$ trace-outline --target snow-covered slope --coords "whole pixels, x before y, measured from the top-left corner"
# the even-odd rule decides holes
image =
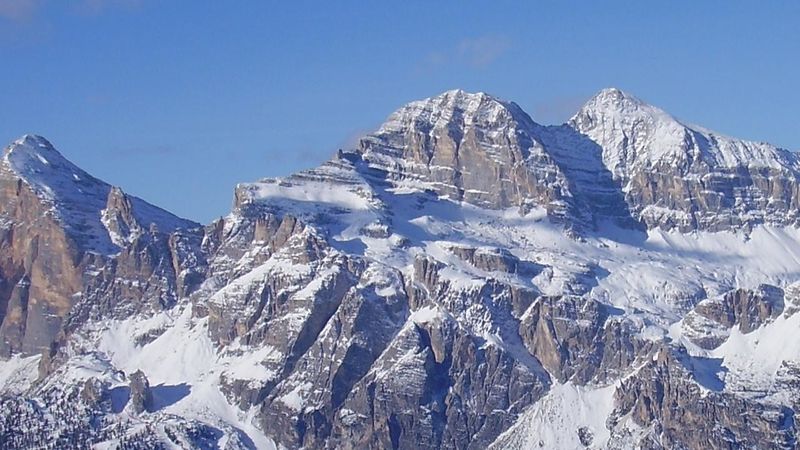
[[[603,149],[603,159],[608,168],[617,176],[625,178],[638,169],[652,169],[662,166],[680,167],[686,170],[696,164],[703,164],[712,168],[729,168],[746,167],[797,170],[800,164],[795,154],[768,144],[736,139],[699,127],[685,124],[664,111],[618,89],[611,88],[602,90],[588,101],[568,123],[578,131],[588,136]]]

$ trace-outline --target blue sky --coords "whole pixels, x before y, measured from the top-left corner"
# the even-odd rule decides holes
[[[592,93],[609,86],[622,88],[688,121],[739,137],[766,141],[800,151],[800,71],[800,2],[613,2],[319,2],[100,0],[0,0],[0,139],[4,144],[27,132],[45,135],[71,160],[98,177],[183,216],[204,222],[229,212],[234,184],[315,166],[360,135],[372,129],[401,104],[454,88],[490,93],[519,103],[538,123],[563,123]]]

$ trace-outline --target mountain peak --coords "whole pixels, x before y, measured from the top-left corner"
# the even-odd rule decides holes
[[[440,94],[433,96],[423,100],[422,101],[444,98],[457,100],[459,99],[463,100],[464,99],[470,100],[474,99],[489,98],[497,99],[496,98],[486,93],[481,91],[477,92],[469,92],[465,90],[460,88],[456,88],[445,91]]]
[[[36,146],[41,147],[52,148],[52,144],[48,140],[42,136],[34,134],[25,134],[13,142],[15,144],[25,146]]]
[[[60,162],[65,159],[53,146],[47,139],[41,136],[33,134],[25,134],[10,144],[3,153],[4,160],[15,162],[18,166],[29,160],[44,164],[50,163],[49,158],[54,159],[54,162]]]
[[[51,163],[48,159],[55,157],[56,162],[60,162],[63,158],[47,139],[41,136],[32,134],[25,134],[10,144],[3,153],[4,160],[11,164],[13,169],[23,169],[27,163],[32,163],[36,165],[42,164],[46,165]]]
[[[5,149],[3,156],[3,165],[15,175],[25,181],[40,196],[52,201],[57,197],[58,186],[81,184],[84,189],[104,184],[75,165],[58,152],[48,140],[41,136],[30,134],[26,134],[16,140]]]
[[[650,169],[662,165],[679,168],[683,172],[699,169],[698,164],[714,167],[728,168],[739,167],[757,167],[779,169],[797,167],[797,159],[785,151],[768,144],[736,139],[699,127],[686,124],[658,107],[648,104],[636,97],[615,88],[609,88],[601,91],[590,99],[568,122],[569,126],[598,144],[603,150],[603,159],[608,168],[616,175],[624,179],[637,167]]]
[[[642,105],[646,105],[643,101],[637,97],[618,88],[610,87],[601,90],[596,94],[592,98],[589,102],[598,102],[613,105],[623,105],[627,104]]]
[[[570,120],[570,124],[587,120],[592,121],[604,116],[623,116],[638,119],[645,117],[650,121],[673,122],[679,122],[666,112],[659,108],[649,104],[637,97],[614,87],[604,89],[592,96]]]
[[[120,190],[89,174],[68,160],[45,138],[37,135],[26,134],[13,142],[5,149],[0,167],[0,182],[16,183],[21,180],[41,201],[47,209],[81,245],[90,250],[99,253],[115,253],[118,249],[103,220],[111,202],[109,197],[121,196]],[[126,214],[137,221],[143,229],[154,223],[159,229],[169,232],[178,228],[195,228],[197,224],[173,215],[138,198],[125,196],[129,204]]]
[[[389,116],[378,132],[394,132],[417,128],[444,128],[454,125],[461,127],[470,125],[501,126],[512,121],[527,121],[531,120],[523,110],[515,104],[482,92],[472,93],[459,89],[454,89],[432,97],[408,103]]]

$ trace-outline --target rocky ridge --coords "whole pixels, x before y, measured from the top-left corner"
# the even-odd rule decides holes
[[[781,346],[781,337],[797,326],[800,232],[795,226],[798,165],[795,155],[768,145],[735,140],[681,122],[626,93],[610,88],[593,97],[566,125],[542,127],[517,105],[487,95],[453,91],[400,108],[376,131],[314,170],[237,186],[232,213],[204,227],[165,212],[88,175],[65,159],[43,137],[25,136],[6,149],[0,173],[0,316],[2,409],[0,436],[17,446],[55,436],[67,447],[79,441],[117,446],[220,448],[517,448],[794,448],[800,342]],[[77,421],[59,429],[51,420],[66,415]]]

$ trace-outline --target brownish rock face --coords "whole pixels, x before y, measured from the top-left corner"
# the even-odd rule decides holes
[[[93,316],[122,314],[117,305],[129,312],[171,303],[200,282],[196,268],[202,262],[190,247],[199,244],[199,235],[177,230],[197,227],[191,222],[185,221],[114,188],[84,172],[65,159],[44,138],[26,135],[5,150],[0,167],[0,355],[48,352],[70,321],[79,322]]]
[[[14,352],[35,353],[48,349],[59,330],[65,317],[83,290],[83,268],[84,254],[67,235],[64,229],[28,185],[2,168],[0,175],[0,215],[3,219],[3,227],[0,231],[0,275],[2,282],[0,293],[0,337],[0,353],[7,355]]]

